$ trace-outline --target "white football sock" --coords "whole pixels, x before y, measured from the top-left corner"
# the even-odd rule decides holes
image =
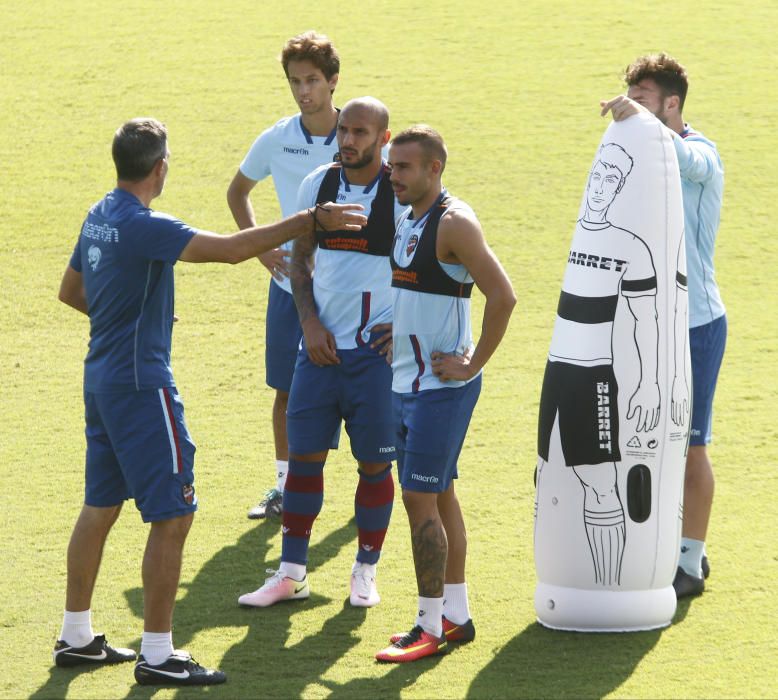
[[[282,561],[278,569],[286,576],[298,581],[304,580],[306,576],[306,565],[287,562]]]
[[[699,540],[682,537],[679,562],[679,566],[688,574],[697,578],[703,578],[701,563],[704,550],[704,542]]]
[[[459,584],[444,584],[443,614],[449,621],[459,625],[465,624],[471,617],[468,600],[467,587],[466,583]]]
[[[418,599],[419,603],[418,614],[416,620],[416,624],[422,627],[425,631],[434,636],[439,638],[443,635],[442,624],[443,598],[429,598],[420,596]]]
[[[282,493],[284,492],[285,485],[288,472],[288,460],[276,460],[277,480],[277,490]]]
[[[355,561],[352,567],[352,574],[358,573],[360,570],[365,572],[375,579],[376,575],[376,564],[372,564]]]
[[[143,631],[142,637],[140,653],[149,664],[155,666],[162,664],[174,651],[172,640],[172,631],[163,633],[152,633]]]
[[[92,628],[91,619],[91,609],[76,612],[64,611],[63,623],[59,639],[64,641],[70,646],[76,648],[81,648],[91,643],[95,636]]]

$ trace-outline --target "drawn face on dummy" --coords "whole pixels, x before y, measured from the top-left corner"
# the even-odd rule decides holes
[[[620,190],[623,180],[621,172],[616,168],[597,161],[592,169],[587,186],[587,210],[604,214]]]

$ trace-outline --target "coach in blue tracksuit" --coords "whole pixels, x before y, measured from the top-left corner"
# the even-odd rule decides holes
[[[117,186],[89,210],[61,284],[59,299],[90,317],[90,342],[83,373],[87,447],[84,504],[69,544],[66,607],[62,630],[53,654],[57,667],[135,661],[135,651],[111,647],[103,636],[92,632],[90,605],[104,544],[125,500],[133,497],[144,521],[151,524],[143,565],[144,630],[134,678],[141,684],[209,685],[226,681],[223,672],[202,667],[186,652],[174,651],[172,640],[172,615],[179,578],[183,546],[197,506],[193,468],[195,449],[185,423],[183,405],[176,388],[170,364],[174,298],[173,267],[177,261],[237,263],[267,251],[300,234],[316,228],[359,229],[366,219],[351,206],[327,205],[295,214],[276,224],[245,230],[228,237],[193,229],[177,219],[151,210],[148,205],[163,191],[170,157],[165,126],[152,118],[129,120],[114,134],[113,156],[117,171]]]
[[[723,167],[715,144],[684,122],[682,112],[688,88],[688,78],[684,67],[669,55],[663,53],[639,57],[626,70],[627,95],[601,103],[603,116],[611,110],[615,120],[624,119],[638,111],[647,110],[659,119],[672,134],[679,165],[683,198],[689,302],[689,337],[693,385],[689,447],[686,462],[682,538],[679,564],[673,584],[678,598],[697,595],[703,592],[709,568],[705,552],[705,539],[711,512],[714,489],[714,476],[707,448],[712,438],[712,404],[727,337],[727,319],[714,272],[714,247],[719,225],[724,179]],[[686,416],[673,415],[674,420],[683,422]]]

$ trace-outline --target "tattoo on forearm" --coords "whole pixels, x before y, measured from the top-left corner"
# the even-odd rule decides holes
[[[293,247],[290,266],[290,279],[294,301],[297,308],[299,318],[301,323],[317,313],[313,293],[312,271],[313,267],[313,257],[316,246],[315,234],[311,233],[302,235],[295,240]]]
[[[447,538],[441,522],[436,520],[428,519],[411,530],[412,547],[415,565],[419,595],[423,597],[443,597],[444,583],[447,554]]]

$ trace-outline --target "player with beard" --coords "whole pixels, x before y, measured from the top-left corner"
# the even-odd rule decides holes
[[[458,459],[481,387],[481,371],[502,340],[516,300],[508,276],[486,242],[478,220],[469,205],[450,195],[440,182],[448,154],[440,133],[423,124],[403,131],[390,144],[391,183],[399,202],[412,208],[399,220],[391,254],[393,313],[392,400],[399,475],[405,507],[409,520],[419,599],[415,626],[406,634],[393,635],[390,646],[375,655],[380,662],[408,662],[445,651],[448,642],[472,642],[476,632],[470,614],[465,574],[466,536],[463,515],[453,486],[458,474]],[[473,344],[470,316],[470,296],[474,283],[486,298],[479,342]]]
[[[359,479],[354,500],[359,546],[351,574],[350,603],[359,607],[371,607],[380,601],[375,582],[376,568],[391,515],[394,492],[391,465],[395,452],[391,413],[391,371],[384,358],[391,345],[391,272],[388,256],[395,233],[395,220],[405,209],[396,204],[382,150],[389,140],[388,111],[381,102],[368,96],[347,102],[338,118],[337,137],[341,162],[320,167],[302,181],[297,199],[312,206],[325,201],[362,204],[369,219],[360,232],[341,231],[303,237],[293,249],[291,272],[292,289],[304,335],[303,346],[298,354],[288,403],[289,469],[283,501],[283,532],[281,564],[258,590],[238,598],[242,605],[265,607],[283,600],[306,598],[310,595],[307,574],[308,544],[313,524],[323,504],[323,470],[330,446],[344,420],[358,468]],[[316,256],[316,273],[312,276],[314,252]]]
[[[671,56],[662,53],[638,58],[625,71],[627,94],[600,103],[603,116],[612,111],[614,120],[622,120],[641,111],[648,111],[664,124],[673,140],[679,165],[683,198],[689,305],[689,344],[692,373],[692,393],[690,435],[685,470],[682,535],[679,564],[673,584],[678,599],[703,593],[710,569],[705,552],[705,541],[711,513],[714,491],[714,474],[707,448],[712,439],[713,400],[726,343],[727,329],[726,312],[715,277],[714,252],[720,219],[724,180],[723,166],[715,144],[684,121],[683,110],[688,88],[688,78],[685,68]]]

